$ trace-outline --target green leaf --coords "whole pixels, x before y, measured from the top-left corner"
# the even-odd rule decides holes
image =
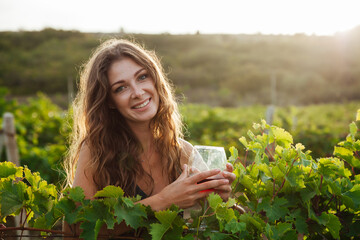
[[[350,134],[354,139],[357,132],[357,130],[358,130],[356,125],[355,122],[352,122],[349,126],[350,132]]]
[[[77,209],[75,202],[72,200],[65,198],[61,198],[55,206],[56,210],[57,209],[65,215],[65,220],[68,224],[72,224],[76,221],[78,213],[81,208],[82,207],[78,207]]]
[[[34,224],[32,227],[40,229],[49,229],[53,228],[56,223],[64,216],[58,209],[52,208],[48,213],[39,217],[34,220]]]
[[[307,234],[308,232],[308,226],[306,222],[306,219],[301,216],[297,216],[295,220],[295,224],[296,230],[300,233]]]
[[[271,131],[274,136],[276,143],[285,148],[290,148],[291,144],[293,143],[293,139],[290,133],[289,133],[283,129],[275,126],[271,126]]]
[[[68,196],[70,200],[71,199],[75,201],[76,202],[81,202],[83,201],[85,197],[83,189],[80,187],[76,187],[74,188],[69,188],[65,189],[64,193],[65,192]]]
[[[314,188],[308,187],[304,189],[301,189],[300,191],[300,195],[303,201],[306,202],[310,201],[310,199],[312,199],[316,194],[316,190],[312,189]]]
[[[153,223],[155,224],[151,224],[150,234],[152,235],[152,239],[155,240],[161,240],[166,231],[169,229],[169,226],[163,225],[165,224]]]
[[[84,221],[81,223],[80,228],[83,229],[82,234],[81,232],[80,238],[88,240],[96,240],[100,229],[101,227],[104,223],[102,220],[99,219],[94,222]]]
[[[13,180],[14,179],[17,177],[22,177],[23,168],[21,167],[17,167],[14,163],[10,162],[0,162],[0,178],[7,178],[11,176]]]
[[[355,158],[352,151],[348,149],[343,147],[339,147],[335,146],[334,149],[334,155],[343,159],[348,162],[351,166],[358,168],[360,168],[360,159]]]
[[[341,224],[338,218],[338,217],[333,214],[328,214],[329,219],[327,224],[326,225],[326,226],[334,239],[338,239],[340,238],[339,233],[341,228]]]
[[[218,220],[228,222],[232,220],[232,219],[236,219],[236,217],[233,209],[224,207],[225,206],[219,206],[216,210],[216,217]]]
[[[278,165],[273,167],[272,170],[272,174],[273,178],[277,179],[281,179],[284,178],[285,174],[284,173],[280,168],[280,165],[283,163],[278,163]]]
[[[230,154],[231,152],[231,155],[229,159],[229,160],[233,165],[234,163],[238,158],[238,150],[233,146],[229,148]]]
[[[255,215],[253,217],[252,215],[248,213],[244,213],[239,216],[239,220],[240,222],[244,222],[248,225],[253,225],[258,231],[262,231],[266,224],[265,223],[261,218]]]
[[[305,188],[304,177],[304,172],[297,167],[293,167],[289,172],[287,176],[285,177],[286,179],[292,187]]]
[[[219,204],[223,202],[222,198],[217,194],[212,193],[207,197],[208,203],[209,201],[209,206],[214,210],[216,210]]]
[[[242,222],[238,222],[234,219],[231,220],[231,221],[225,224],[225,228],[223,228],[227,231],[232,233],[233,234],[239,233],[243,231],[246,231],[246,223]]]
[[[82,220],[88,222],[92,222],[94,223],[100,220],[106,223],[108,228],[112,229],[115,223],[115,220],[113,215],[111,214],[110,209],[102,200],[93,200],[90,205],[87,206],[83,208],[81,214],[79,214],[79,220]],[[97,235],[97,232],[94,233]],[[96,223],[99,224],[101,223]]]
[[[246,139],[243,135],[243,137],[239,138],[240,143],[243,145],[244,145],[245,148],[248,148],[248,144]]]
[[[120,223],[124,220],[127,225],[130,226],[134,229],[136,229],[143,225],[142,222],[142,218],[147,218],[147,216],[145,208],[143,205],[139,204],[133,205],[135,206],[131,208],[124,206],[119,202],[114,206],[114,216],[115,216],[118,223]]]
[[[163,210],[165,211],[161,211],[155,212],[155,216],[162,224],[171,225],[172,223],[175,219],[178,213],[175,211],[167,210]]]
[[[265,173],[265,175],[271,178],[273,177],[271,171],[271,170],[268,164],[262,163],[258,165],[259,170],[260,170]]]
[[[53,201],[54,199],[50,197],[46,194],[43,194],[39,191],[33,191],[34,199],[33,204],[32,202],[31,208],[34,212],[35,213],[39,215],[45,214],[50,211],[53,206],[54,201]]]
[[[159,223],[155,223],[150,225],[151,227],[150,234],[152,235],[152,239],[154,240],[158,240],[162,239],[163,235],[167,232],[172,225],[177,216],[178,213],[175,211],[168,210],[164,210],[164,211],[155,212],[155,217],[160,221],[160,225]]]
[[[28,186],[23,182],[13,182],[13,180],[8,179],[10,180],[0,182],[0,196],[1,216],[2,218],[11,214],[15,214],[16,213],[25,205],[26,199],[26,193]]]
[[[123,197],[122,200],[124,204],[128,207],[134,207],[135,204],[134,203],[132,200],[126,197]]]
[[[236,202],[237,201],[233,198],[229,198],[227,202],[226,203],[226,207],[229,207],[227,208],[234,206],[234,205]]]
[[[273,235],[272,239],[282,239],[282,238],[287,232],[292,230],[292,224],[290,223],[285,223],[281,222],[274,226],[271,226],[271,229],[273,233]]]
[[[350,197],[353,202],[356,210],[360,210],[358,209],[360,205],[360,185],[355,185],[353,188],[343,194],[345,196]]]
[[[360,109],[358,109],[357,112],[356,117],[356,121],[360,121]]]
[[[284,198],[275,198],[273,202],[271,204],[270,199],[270,197],[265,197],[267,198],[262,199],[262,201],[258,206],[258,211],[260,211],[262,210],[266,212],[266,216],[268,217],[270,222],[273,222],[283,217],[287,214],[288,210],[286,207],[282,207],[287,204],[287,200]]]
[[[116,198],[123,197],[124,193],[124,191],[119,187],[114,186],[110,185],[97,192],[94,196],[95,197],[101,197]]]
[[[33,188],[36,189],[41,188],[43,186],[47,185],[46,181],[42,180],[39,173],[37,172],[33,173],[27,168],[25,168],[24,171],[25,177],[26,179]]]

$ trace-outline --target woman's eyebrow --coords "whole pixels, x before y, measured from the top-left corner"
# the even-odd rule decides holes
[[[134,73],[134,77],[135,77],[141,72],[144,70],[147,70],[144,68],[142,68],[138,70]],[[125,82],[124,80],[119,80],[117,81],[110,85],[112,86],[109,87],[112,87],[117,84]]]
[[[138,74],[144,70],[147,70],[144,68],[143,68],[139,69],[139,70],[135,72],[134,77],[138,75]]]

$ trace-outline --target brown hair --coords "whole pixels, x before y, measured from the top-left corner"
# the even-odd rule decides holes
[[[108,185],[120,186],[126,194],[132,196],[135,192],[136,177],[145,173],[140,163],[139,157],[143,151],[142,146],[127,124],[123,116],[116,110],[110,108],[110,88],[107,73],[112,63],[125,57],[130,58],[141,66],[145,67],[155,82],[155,87],[159,96],[159,107],[156,115],[151,121],[150,126],[155,142],[156,149],[159,153],[162,161],[163,171],[168,174],[170,183],[178,177],[180,170],[180,145],[179,140],[182,135],[182,125],[172,88],[164,73],[159,60],[154,52],[146,50],[137,44],[126,40],[112,39],[104,42],[99,46],[82,69],[80,77],[79,91],[73,105],[74,126],[66,164],[67,176],[67,183],[71,186],[74,178],[75,170],[81,147],[84,143],[89,147],[91,156],[91,167],[94,171],[93,179],[98,191]],[[153,180],[150,176],[152,185]]]

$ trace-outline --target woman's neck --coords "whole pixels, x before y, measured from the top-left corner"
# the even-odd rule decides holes
[[[152,132],[151,132],[149,124],[144,124],[128,123],[131,129],[140,142],[143,148],[145,153],[149,151],[151,149],[148,149],[152,146],[153,138]]]

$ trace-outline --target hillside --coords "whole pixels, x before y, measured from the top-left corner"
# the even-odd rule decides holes
[[[276,103],[280,105],[294,104],[298,105],[318,103],[343,102],[360,100],[360,26],[347,33],[339,34],[334,36],[280,35],[179,35],[161,34],[153,35],[114,33],[110,34],[88,33],[47,29],[37,32],[0,32],[0,85],[9,89],[12,95],[31,95],[39,91],[49,94],[68,92],[68,81],[76,85],[79,69],[100,41],[113,37],[121,37],[134,40],[155,51],[161,58],[166,71],[176,87],[176,91],[182,101],[222,106],[236,106],[254,104],[269,104],[271,100],[271,88],[276,89]]]

